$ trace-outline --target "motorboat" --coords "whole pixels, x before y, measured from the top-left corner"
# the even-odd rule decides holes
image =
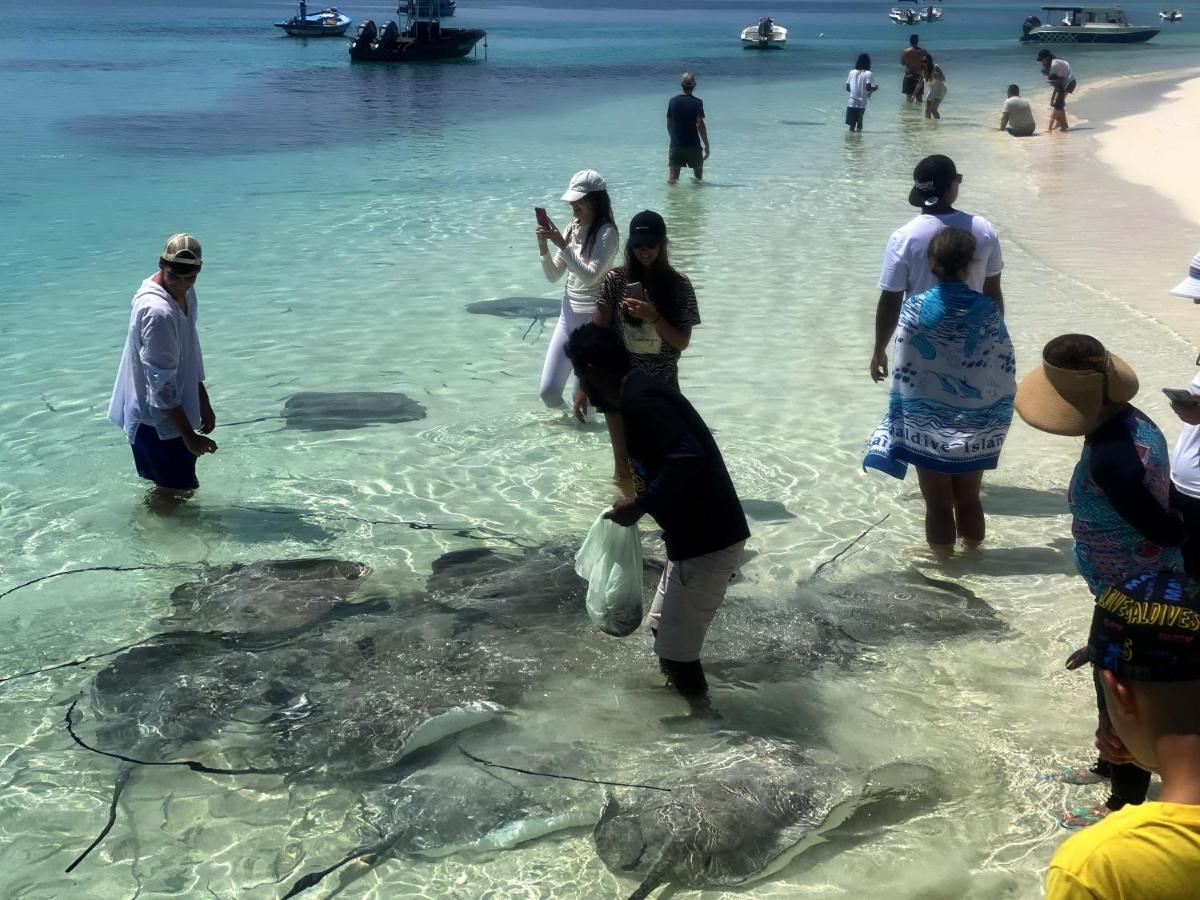
[[[1158,15],[1163,21],[1172,22],[1182,21],[1183,13],[1177,9],[1161,10]]]
[[[927,22],[940,21],[943,17],[943,11],[941,7],[936,7],[930,6],[925,8],[921,12],[921,18]]]
[[[284,30],[287,35],[299,37],[336,37],[344,35],[352,23],[352,19],[334,7],[325,8],[316,13],[308,14],[306,0],[299,0],[299,14],[284,22],[275,23],[276,27]]]
[[[401,63],[457,59],[469,55],[481,39],[486,49],[486,32],[480,29],[443,27],[433,3],[426,5],[423,1],[418,10],[416,1],[411,0],[404,6],[405,24],[402,29],[396,21],[389,21],[380,29],[370,20],[363,22],[355,38],[349,45],[349,58],[355,62]]]
[[[892,8],[889,14],[889,18],[895,23],[903,25],[914,25],[919,23],[922,19],[922,12],[917,4],[917,0],[899,0],[899,2],[913,4],[910,6],[897,6]]]
[[[758,24],[747,27],[741,33],[740,39],[746,49],[768,49],[781,48],[785,45],[787,38],[787,29],[774,23],[770,17],[764,17],[759,20]]]
[[[1024,42],[1081,44],[1110,43],[1128,44],[1148,41],[1160,32],[1159,28],[1132,25],[1120,6],[1100,7],[1070,7],[1044,6],[1041,11],[1050,14],[1046,19],[1052,22],[1055,15],[1063,14],[1059,24],[1045,24],[1036,16],[1028,16],[1023,25],[1020,40]]]
[[[420,15],[433,13],[436,6],[436,14],[442,18],[454,16],[456,9],[456,0],[408,0],[408,5],[414,14]],[[415,8],[419,5],[420,9]]]

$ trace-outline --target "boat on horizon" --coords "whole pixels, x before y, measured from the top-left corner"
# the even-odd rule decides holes
[[[330,7],[313,14],[308,14],[306,0],[299,0],[299,14],[284,22],[275,23],[275,27],[283,29],[287,35],[298,37],[336,37],[344,35],[353,20],[335,7]]]
[[[1036,15],[1027,17],[1022,28],[1021,42],[1084,44],[1103,43],[1125,44],[1145,42],[1157,35],[1161,29],[1154,27],[1132,25],[1121,7],[1044,6],[1041,11],[1053,14],[1064,13],[1060,24],[1045,24]]]
[[[758,24],[747,27],[741,32],[740,39],[746,49],[782,49],[786,43],[788,34],[787,29],[774,23],[770,17],[764,17],[759,20]]]
[[[389,21],[379,29],[372,20],[363,21],[356,36],[350,43],[348,50],[351,62],[403,63],[462,59],[473,51],[481,39],[486,47],[486,32],[480,29],[443,27],[433,3],[421,3],[419,9],[415,0],[409,0],[404,7],[405,24],[402,30],[396,21]]]
[[[911,3],[911,6],[897,6],[892,8],[889,13],[889,18],[897,24],[906,25],[913,25],[918,24],[921,20],[921,10],[917,4],[917,0],[896,0],[900,3]]]
[[[1158,15],[1163,21],[1172,22],[1177,22],[1183,20],[1183,12],[1177,9],[1161,10]]]

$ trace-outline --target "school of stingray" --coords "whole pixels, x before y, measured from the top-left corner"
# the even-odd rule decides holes
[[[146,768],[177,767],[181,778],[204,777],[235,785],[247,778],[266,794],[305,785],[331,785],[351,798],[338,845],[322,840],[278,874],[279,898],[342,888],[391,859],[425,860],[501,852],[560,834],[590,829],[596,855],[632,898],[648,897],[662,885],[730,890],[809,865],[936,806],[942,791],[940,775],[917,760],[899,759],[866,772],[819,761],[793,739],[698,715],[684,716],[685,739],[611,747],[602,728],[588,740],[551,740],[522,726],[525,699],[562,674],[663,689],[646,639],[605,636],[589,621],[573,558],[582,536],[566,536],[538,547],[494,548],[482,540],[439,556],[423,580],[406,591],[374,589],[370,567],[350,559],[300,558],[210,566],[173,589],[153,637],[92,663],[90,686],[68,704],[62,720],[78,752],[96,753],[112,764],[113,790],[108,816],[79,824],[78,855],[68,870],[80,877],[106,861],[105,845],[125,828],[120,795]],[[891,640],[936,641],[1008,631],[989,606],[962,586],[911,572],[844,583],[827,574],[799,584],[791,598],[732,595],[721,609],[705,646],[705,667],[717,683],[766,684],[802,679],[822,668],[877,665],[872,651]],[[284,409],[288,427],[331,428],[413,420],[425,412],[404,395],[301,394]],[[747,500],[747,514],[762,522],[791,516],[777,501]],[[647,558],[644,597],[651,597],[663,564]]]

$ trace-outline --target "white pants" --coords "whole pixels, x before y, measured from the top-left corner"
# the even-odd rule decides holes
[[[669,561],[660,580],[646,623],[648,627],[656,629],[655,652],[661,658],[677,662],[692,662],[698,660],[706,634],[717,611],[724,601],[727,588],[738,568],[745,542],[741,541],[719,551],[679,561]]]
[[[572,371],[572,364],[565,354],[565,348],[570,334],[579,327],[594,320],[593,312],[580,313],[573,310],[568,300],[564,298],[562,308],[550,341],[542,372],[539,392],[542,400],[549,408],[560,408],[563,404],[562,392]]]

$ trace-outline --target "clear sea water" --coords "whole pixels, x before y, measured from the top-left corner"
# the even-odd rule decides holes
[[[1100,794],[1039,781],[1039,773],[1089,759],[1090,686],[1060,671],[1087,624],[1089,595],[1072,568],[1063,488],[1079,446],[1016,426],[988,497],[990,539],[983,556],[937,566],[922,555],[917,487],[860,471],[862,444],[884,409],[884,393],[866,377],[879,261],[886,236],[912,212],[905,202],[912,165],[925,153],[949,152],[965,174],[961,206],[992,218],[1004,238],[1009,321],[1024,372],[1046,339],[1067,330],[1093,331],[1142,372],[1145,408],[1176,434],[1156,388],[1191,378],[1189,345],[1121,290],[1136,265],[1150,297],[1174,281],[1179,264],[1142,252],[1151,228],[1173,230],[1173,214],[1139,188],[1120,189],[1093,166],[1086,129],[1063,141],[1012,142],[992,131],[1009,81],[1042,96],[1033,51],[1014,40],[1031,6],[948,0],[945,21],[919,29],[949,78],[942,122],[930,123],[900,101],[897,55],[909,30],[886,20],[887,2],[463,2],[456,22],[488,29],[487,59],[414,68],[350,66],[343,41],[285,40],[270,24],[292,13],[286,3],[52,2],[6,23],[0,42],[7,175],[0,192],[0,591],[65,568],[212,563],[325,554],[370,563],[373,595],[414,588],[441,552],[478,544],[448,531],[418,531],[363,521],[417,521],[489,529],[535,542],[583,532],[613,493],[604,431],[572,426],[540,406],[536,387],[550,327],[464,313],[467,302],[514,295],[557,296],[537,265],[532,206],[567,221],[559,196],[574,170],[595,167],[609,180],[620,225],[643,207],[667,217],[674,263],[696,283],[703,322],[681,364],[683,389],[714,428],[743,498],[781,501],[796,518],[753,523],[755,552],[732,596],[772,606],[794,602],[797,583],[887,513],[890,517],[835,565],[838,581],[925,573],[975,591],[1014,629],[1009,640],[973,635],[929,644],[898,635],[875,652],[875,664],[774,684],[714,683],[714,701],[728,728],[764,728],[851,768],[908,758],[941,771],[948,797],[931,810],[809,868],[786,870],[746,892],[762,897],[1033,898],[1061,832],[1046,812]],[[297,795],[264,778],[242,786],[176,769],[136,773],[112,836],[78,871],[62,872],[104,824],[117,765],[75,748],[62,727],[66,704],[86,689],[100,662],[0,684],[0,897],[278,897],[292,879],[354,848],[339,828],[346,794],[327,795],[296,841]],[[164,236],[181,229],[201,237],[207,263],[198,285],[210,393],[223,423],[271,417],[296,390],[382,390],[407,392],[429,409],[424,421],[352,431],[286,431],[276,419],[217,429],[220,453],[200,461],[201,493],[174,517],[151,517],[120,433],[103,420],[135,286],[152,271]],[[180,570],[63,576],[0,598],[0,677],[129,644],[155,632]],[[392,859],[346,879],[340,897],[603,897],[633,890],[599,864],[586,829],[499,853],[420,862]],[[640,635],[621,678],[558,677],[536,687],[521,711],[532,741],[564,731],[614,750],[698,739],[673,730],[682,705],[655,685],[649,645]],[[714,147],[706,184],[665,185],[664,106],[685,67],[698,72]],[[1073,51],[1081,84],[1194,66],[1200,17],[1191,16],[1146,46]],[[865,49],[883,87],[855,138],[842,129],[844,73]],[[745,53],[736,33],[766,12],[791,30],[785,52]],[[1094,220],[1112,223],[1085,252],[1071,236]],[[346,6],[356,19],[389,17],[385,4]],[[1156,21],[1156,5],[1131,3],[1134,21]],[[1058,227],[1069,208],[1079,227]],[[661,779],[651,760],[638,775]]]

